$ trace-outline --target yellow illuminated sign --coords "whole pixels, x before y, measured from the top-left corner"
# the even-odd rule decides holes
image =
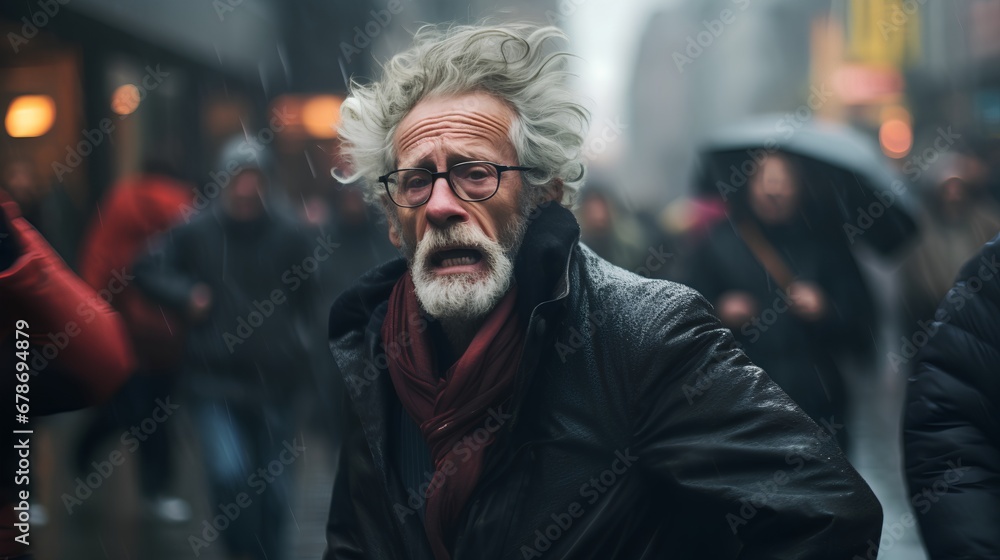
[[[920,45],[921,15],[929,0],[851,0],[849,5],[848,28],[848,51],[853,61],[874,65],[883,65],[901,67],[919,57]]]

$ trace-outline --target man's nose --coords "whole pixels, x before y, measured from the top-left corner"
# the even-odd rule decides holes
[[[444,228],[454,223],[467,221],[469,217],[465,207],[465,202],[458,198],[444,177],[438,177],[432,186],[431,196],[426,204],[426,218],[437,227]]]

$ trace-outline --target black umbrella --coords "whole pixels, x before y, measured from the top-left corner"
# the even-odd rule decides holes
[[[917,232],[910,186],[890,168],[878,148],[867,137],[846,126],[783,115],[756,118],[722,130],[708,141],[701,150],[702,168],[698,188],[705,194],[719,195],[726,201],[744,196],[747,182],[767,155],[777,152],[793,155],[801,164],[807,193],[818,227],[838,228],[851,245],[862,240],[884,254],[893,253]]]

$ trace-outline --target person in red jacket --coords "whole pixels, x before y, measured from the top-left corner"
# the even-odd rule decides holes
[[[74,275],[46,241],[20,214],[18,206],[0,189],[0,346],[3,355],[0,370],[4,395],[24,394],[26,399],[8,401],[10,406],[25,405],[6,415],[6,427],[0,436],[0,461],[6,467],[0,487],[0,558],[28,558],[28,547],[31,542],[29,513],[25,510],[30,499],[31,433],[14,434],[14,430],[32,431],[31,418],[84,407],[106,400],[119,388],[135,367],[123,320],[86,283]],[[9,476],[19,471],[27,471],[24,476]],[[30,375],[20,376],[28,368]]]
[[[166,165],[150,162],[143,173],[123,179],[113,186],[91,219],[80,250],[79,267],[80,276],[122,314],[132,337],[140,369],[147,371],[172,370],[177,361],[183,334],[179,332],[181,322],[150,301],[130,282],[132,262],[148,245],[151,238],[175,225],[191,202],[194,187],[176,177]]]
[[[132,261],[147,248],[151,238],[175,224],[192,200],[193,186],[179,179],[170,162],[150,160],[146,165],[143,173],[122,179],[111,188],[92,218],[80,250],[79,273],[124,318],[138,363],[137,372],[83,430],[75,450],[75,467],[84,476],[93,471],[92,461],[101,444],[146,418],[157,405],[157,399],[167,398],[172,389],[185,331],[181,320],[168,309],[152,302],[134,285],[132,273]],[[168,495],[172,464],[168,429],[154,431],[138,448],[141,467],[139,475],[142,494],[150,511],[163,521],[184,522],[190,515],[190,506],[183,499]]]

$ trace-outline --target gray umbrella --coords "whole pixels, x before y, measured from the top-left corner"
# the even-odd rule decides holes
[[[701,151],[703,173],[699,187],[703,194],[713,193],[728,201],[742,196],[748,178],[754,173],[764,157],[771,153],[780,152],[793,155],[802,165],[816,223],[832,231],[838,229],[852,245],[861,240],[885,254],[893,253],[917,232],[909,185],[892,170],[876,145],[856,130],[843,125],[796,118],[790,114],[758,117],[721,130],[706,142]]]

